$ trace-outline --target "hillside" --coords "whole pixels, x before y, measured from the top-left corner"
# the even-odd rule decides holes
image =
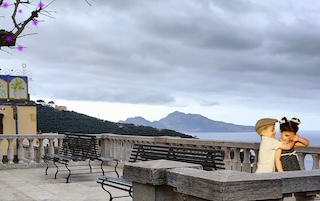
[[[37,104],[37,126],[38,130],[44,133],[49,132],[68,133],[89,133],[96,134],[105,133],[124,134],[128,135],[151,136],[178,136],[188,138],[193,137],[168,129],[159,129],[148,126],[136,126],[132,124],[121,123],[117,123],[103,120],[92,117],[72,111],[59,111],[48,105],[44,106],[40,104]]]
[[[253,132],[255,131],[253,126],[247,126],[239,125],[212,120],[208,118],[198,114],[187,114],[180,112],[176,111],[159,120],[160,121],[155,121],[151,122],[141,117],[128,118],[127,120],[118,122],[123,123],[131,123],[137,125],[146,125],[162,129],[170,129],[175,130],[181,132]]]

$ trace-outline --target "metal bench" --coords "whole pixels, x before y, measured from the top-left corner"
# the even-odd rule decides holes
[[[177,147],[160,145],[140,144],[134,144],[130,157],[129,162],[145,161],[154,160],[164,159],[169,160],[178,161],[202,165],[203,170],[211,171],[221,169],[225,169],[225,165],[223,161],[223,156],[221,150],[203,148],[183,147]],[[107,192],[110,196],[110,201],[116,198],[132,196],[132,182],[120,177],[117,178],[109,176],[103,176],[97,179],[97,183],[101,184],[102,189]],[[129,192],[129,195],[119,196],[113,197],[111,193],[105,186],[107,186],[123,190]]]
[[[90,162],[96,160],[101,161],[100,167],[102,171],[102,175],[106,174],[103,168],[103,163],[112,161],[116,162],[115,168],[114,170],[118,177],[119,177],[117,170],[118,160],[111,157],[101,157],[97,140],[96,136],[92,135],[80,134],[65,134],[62,145],[59,149],[58,154],[46,154],[42,157],[47,166],[45,172],[46,176],[49,166],[49,161],[52,161],[56,168],[55,178],[56,180],[59,169],[57,163],[65,165],[69,173],[66,179],[67,184],[71,175],[71,171],[68,167],[70,161],[84,161],[88,160],[89,164],[90,172],[92,172],[92,168]]]

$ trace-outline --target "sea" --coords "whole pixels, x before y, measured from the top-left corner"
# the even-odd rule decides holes
[[[232,141],[251,142],[260,142],[260,136],[255,132],[184,132],[184,133],[200,139],[214,140],[225,141]],[[309,146],[319,146],[320,148],[320,131],[302,131],[302,130],[298,132],[298,133],[300,137],[303,137],[309,140],[310,144]],[[311,170],[312,168],[312,157],[308,154],[305,158],[305,166],[306,170]],[[280,135],[278,130],[275,137],[276,138],[280,138]]]

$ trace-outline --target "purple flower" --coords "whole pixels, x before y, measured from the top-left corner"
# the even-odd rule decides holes
[[[5,39],[7,42],[11,42],[12,40],[12,36],[6,36],[6,39]]]
[[[17,47],[18,51],[23,51],[24,47],[20,45],[18,45],[18,49]]]
[[[33,18],[32,23],[35,27],[36,26],[38,25],[38,20],[34,19]]]
[[[40,1],[38,5],[39,8],[42,9],[43,9],[44,5],[41,1]]]
[[[7,2],[3,2],[2,7],[7,8],[8,8],[9,4]]]

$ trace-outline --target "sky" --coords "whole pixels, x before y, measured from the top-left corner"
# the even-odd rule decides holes
[[[261,118],[267,117],[280,119],[285,116],[289,119],[296,117],[301,120],[300,130],[320,130],[320,56],[320,2],[315,0],[270,0],[266,1],[250,0],[225,1],[221,0],[154,0],[150,1],[132,0],[89,0],[90,5],[84,0],[57,0],[53,2],[42,0],[47,12],[39,16],[37,25],[29,24],[24,32],[25,36],[18,39],[18,44],[24,47],[23,51],[4,47],[0,53],[0,75],[6,69],[22,70],[22,65],[26,65],[28,74],[33,79],[29,83],[28,91],[32,100],[54,101],[56,105],[67,106],[68,110],[74,111],[114,122],[132,117],[140,116],[150,121],[157,121],[175,111],[202,115],[213,120],[242,125],[253,125]],[[0,8],[0,28],[13,28],[9,8]],[[31,7],[22,7],[21,18],[27,16]]]

